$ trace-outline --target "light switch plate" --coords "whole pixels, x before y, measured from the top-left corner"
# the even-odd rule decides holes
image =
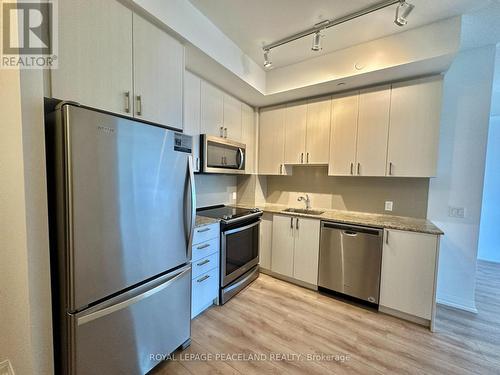
[[[385,204],[385,211],[393,211],[393,201],[386,201]]]

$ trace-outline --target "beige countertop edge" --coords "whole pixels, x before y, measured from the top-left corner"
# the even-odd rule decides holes
[[[197,215],[196,218],[195,223],[195,227],[200,227],[213,224],[219,222],[219,220],[217,219]]]
[[[332,221],[356,225],[364,225],[381,228],[398,230],[421,233],[436,235],[444,235],[443,231],[428,220],[408,217],[379,214],[373,214],[360,212],[336,210],[321,209],[324,213],[320,215],[314,215],[283,212],[283,210],[289,207],[280,205],[258,204],[254,206],[242,204],[235,204],[234,206],[246,208],[258,208],[265,212],[272,213],[318,219],[326,221]]]

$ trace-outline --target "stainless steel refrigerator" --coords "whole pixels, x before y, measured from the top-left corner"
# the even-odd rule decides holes
[[[191,244],[196,210],[193,173],[191,161],[192,137],[169,129],[116,116],[63,101],[46,114],[46,129],[52,268],[55,353],[56,366],[59,373],[83,375],[106,374],[144,374],[177,348],[190,343],[191,282]]]

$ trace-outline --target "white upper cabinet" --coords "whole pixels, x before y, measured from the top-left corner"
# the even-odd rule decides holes
[[[125,115],[132,115],[133,78],[132,15],[132,11],[117,1],[87,0],[65,0],[58,3],[59,43],[58,68],[51,71],[52,97],[60,99],[73,101],[89,106]]]
[[[195,173],[200,171],[200,145],[201,121],[200,117],[201,113],[200,106],[200,98],[201,82],[200,78],[188,71],[185,71],[184,78],[184,131],[185,133],[193,136],[193,160]]]
[[[387,175],[406,177],[428,177],[435,176],[437,163],[439,138],[439,132],[442,92],[442,77],[432,77],[408,82],[399,83],[392,86],[392,94],[390,115],[389,140],[387,162]]]
[[[183,84],[184,62],[184,48],[182,44],[151,23],[141,17],[134,14],[133,29],[134,61],[134,115],[138,118],[176,128],[183,129]]]
[[[259,126],[259,162],[258,166],[259,170],[259,174],[266,175],[281,175],[286,174],[284,163],[284,115],[285,111],[283,106],[279,107],[269,108],[261,110]]]
[[[201,81],[201,133],[219,137],[224,137],[224,93],[219,89],[204,81]]]
[[[307,105],[307,120],[306,151],[305,162],[308,164],[319,164],[324,165],[328,164],[329,158],[330,135],[331,123],[331,97],[310,100]]]
[[[241,141],[242,135],[242,103],[238,100],[226,94],[224,95],[223,110],[223,121],[224,129],[223,136],[228,139],[237,141]]]
[[[339,97],[334,97],[332,101],[331,139],[330,144],[330,153],[328,175],[355,175],[357,132],[358,118],[359,98],[359,93],[356,92],[350,95]]]
[[[245,170],[246,174],[254,174],[256,171],[256,134],[255,117],[255,113],[253,109],[245,104],[242,104],[242,121],[241,119],[242,127],[242,141],[246,146],[246,155]]]
[[[306,140],[307,118],[307,102],[302,102],[300,103],[296,103],[289,105],[284,109],[285,117],[285,123],[284,127],[285,139],[284,164],[300,164],[305,163],[306,151]]]
[[[183,92],[184,48],[182,44],[157,27],[137,15],[118,1],[82,0],[66,0],[59,3],[59,68],[51,71],[52,97],[65,100],[72,100],[88,106],[181,129],[183,125]]]
[[[389,85],[382,87],[378,87],[371,89],[361,91],[359,98],[359,110],[357,132],[356,163],[356,175],[367,176],[385,176],[386,172],[386,163],[389,121],[391,93],[391,87]]]

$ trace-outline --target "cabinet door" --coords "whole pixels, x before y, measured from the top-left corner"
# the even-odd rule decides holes
[[[284,127],[285,137],[284,164],[300,164],[305,163],[306,141],[307,106],[307,102],[302,102],[289,105],[285,109],[285,123]]]
[[[184,62],[184,48],[182,44],[159,28],[141,17],[134,14],[133,32],[134,48],[134,89],[135,99],[134,106],[135,117],[175,128],[182,129],[183,123],[183,84]]]
[[[305,161],[309,164],[318,164],[327,165],[329,160],[331,117],[331,97],[309,101],[307,105],[307,125],[306,148],[306,156]]]
[[[285,276],[293,277],[294,249],[294,240],[293,236],[294,230],[295,218],[290,216],[274,215],[273,222],[271,268],[272,271]]]
[[[293,278],[306,282],[310,284],[317,285],[318,281],[318,268],[319,252],[320,230],[320,220],[295,217],[294,247]]]
[[[332,126],[330,148],[329,170],[328,175],[353,175],[356,156],[357,128],[358,122],[358,104],[359,96],[357,92],[348,96],[336,98],[332,99]]]
[[[132,60],[132,11],[117,1],[87,0],[65,0],[58,3],[59,39],[58,69],[51,70],[52,97],[64,100],[69,100],[93,107],[124,115],[132,116],[133,75]],[[126,98],[127,92],[130,99]]]
[[[442,90],[442,79],[438,77],[432,77],[393,85],[391,102],[389,136],[387,174],[392,176],[413,177],[430,177],[435,176],[437,163]]]
[[[268,175],[276,175],[283,174],[284,168],[283,164],[284,152],[284,107],[277,107],[279,108],[265,109],[260,112],[259,133],[259,174]]]
[[[356,174],[364,176],[385,176],[386,168],[388,133],[391,90],[390,84],[386,86],[360,91],[359,102],[358,131],[357,140]]]
[[[237,141],[241,141],[242,133],[242,103],[236,99],[224,93],[223,113],[224,131],[224,137],[233,140]]]
[[[188,71],[185,71],[184,78],[184,131],[185,133],[193,136],[193,153],[192,151],[195,172],[200,172],[200,135],[201,131],[200,112],[200,98],[201,82],[200,78]]]
[[[383,251],[381,276],[380,305],[402,312],[426,319],[431,320],[434,296],[437,248],[437,236],[418,233],[390,230],[386,230]]]
[[[201,127],[202,133],[219,137],[224,136],[223,129],[224,129],[223,122],[224,108],[223,104],[224,100],[224,93],[215,87],[202,80],[201,85]]]
[[[253,108],[252,108],[244,104],[242,106],[242,141],[246,146],[246,155],[245,170],[246,174],[253,174],[256,172],[255,167],[256,143],[255,141],[256,135],[255,116]]]
[[[265,269],[271,270],[272,239],[273,227],[273,215],[269,214],[264,214],[262,217],[260,227],[259,255],[260,261],[260,266]]]

